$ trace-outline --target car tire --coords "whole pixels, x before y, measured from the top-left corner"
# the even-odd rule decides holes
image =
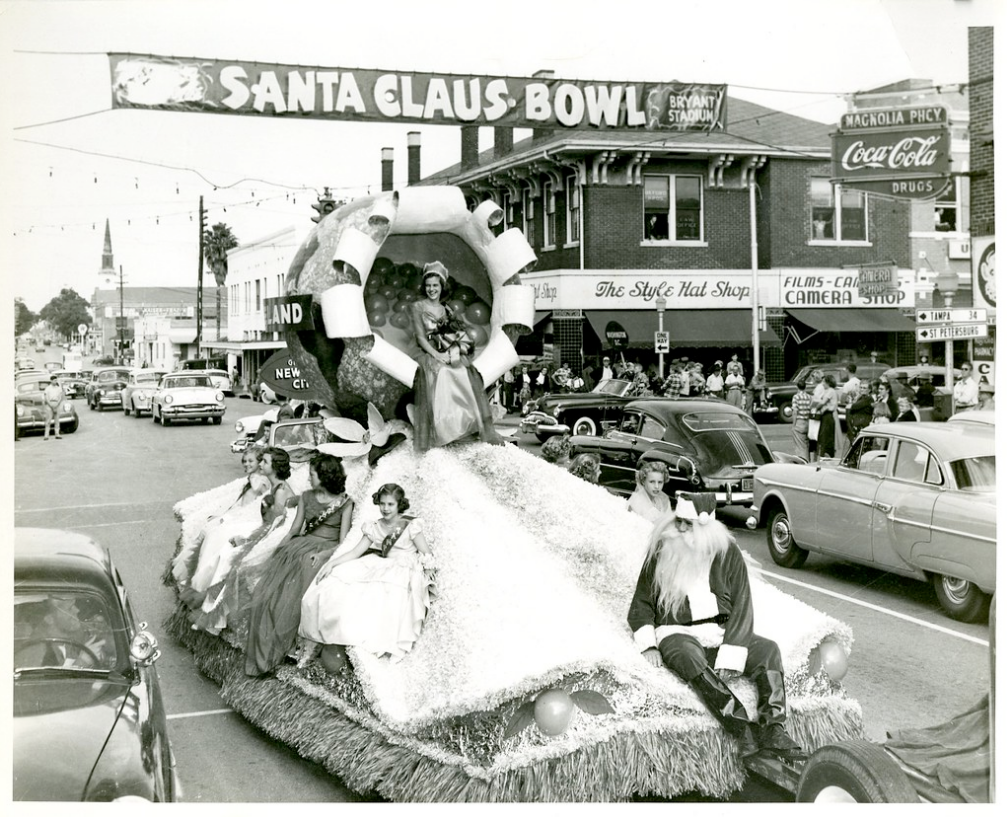
[[[808,558],[808,551],[798,546],[795,542],[789,516],[784,508],[778,507],[770,512],[767,527],[767,541],[771,557],[777,565],[790,569],[800,568]]]
[[[785,423],[789,424],[793,422],[793,411],[791,403],[787,402],[778,406],[777,418],[780,423]]]
[[[536,433],[535,435],[537,440],[541,443],[545,443],[549,439],[551,435],[545,434]]]
[[[77,431],[79,426],[79,422],[76,418],[66,427],[65,432],[71,434]]]
[[[214,425],[220,425],[222,422],[222,417],[214,417],[213,416],[212,421]]]
[[[593,418],[587,416],[583,416],[574,421],[571,427],[571,431],[572,435],[585,436],[597,436],[597,425]]]
[[[954,619],[965,622],[974,622],[986,620],[989,611],[990,597],[982,591],[973,583],[941,574],[932,574],[931,579],[938,601],[943,609]]]
[[[800,803],[919,803],[919,796],[909,779],[896,762],[879,745],[863,740],[850,740],[825,746],[814,753],[805,765],[798,782],[795,800]]]
[[[162,427],[166,427],[170,426],[172,421],[165,417],[162,413],[160,420]]]

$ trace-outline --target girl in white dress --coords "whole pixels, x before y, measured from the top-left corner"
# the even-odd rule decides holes
[[[642,516],[649,521],[654,522],[662,516],[671,510],[670,499],[663,489],[669,477],[667,466],[663,462],[655,461],[645,461],[638,469],[636,477],[637,487],[628,500],[628,509]]]
[[[379,656],[388,655],[397,660],[409,651],[419,635],[429,602],[428,580],[422,568],[432,559],[421,519],[403,515],[410,505],[399,485],[389,483],[382,486],[373,496],[373,501],[380,509],[381,519],[363,523],[361,540],[349,550],[336,552],[322,568],[302,599],[299,636],[314,642],[358,647]]]

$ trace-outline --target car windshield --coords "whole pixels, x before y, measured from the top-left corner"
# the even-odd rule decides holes
[[[974,492],[985,492],[995,490],[996,484],[995,457],[991,455],[950,461],[948,464],[956,484],[960,490]]]
[[[619,379],[609,379],[600,382],[593,390],[596,393],[600,393],[622,395],[626,388],[628,381]]]
[[[139,373],[135,375],[135,383],[156,383],[160,376],[160,374],[154,371],[150,372]]]
[[[115,371],[100,372],[97,377],[98,382],[109,382],[125,378],[127,374],[126,372],[116,370]]]
[[[315,445],[334,441],[334,439],[320,422],[273,426],[271,445],[282,447],[304,444]]]
[[[189,388],[204,387],[208,388],[212,385],[208,377],[204,375],[166,378],[162,381],[163,388]]]
[[[86,590],[33,590],[17,588],[14,597],[14,669],[51,668],[70,668],[110,670],[115,668],[119,657],[112,618],[102,597]]]

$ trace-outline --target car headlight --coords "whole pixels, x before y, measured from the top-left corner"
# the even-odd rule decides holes
[[[562,408],[559,404],[553,408],[552,413],[553,417],[557,417],[560,415]]]
[[[103,389],[98,389],[97,391],[97,395],[100,397],[104,396],[105,392]]]
[[[217,391],[215,397],[218,403],[219,402],[223,402],[224,400],[224,395],[222,391]]]
[[[24,408],[20,405],[16,405],[16,413],[18,417],[19,417],[23,416],[24,412]]]
[[[67,413],[68,413],[72,412],[73,408],[71,403],[66,401],[63,405],[63,411]]]
[[[235,431],[240,434],[244,433],[244,427],[241,421],[238,421],[235,425]]]
[[[165,404],[169,404],[173,402],[173,397],[169,394],[164,396],[164,402]]]

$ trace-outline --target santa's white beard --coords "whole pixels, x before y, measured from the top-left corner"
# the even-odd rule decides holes
[[[679,532],[672,522],[661,534],[659,549],[657,553],[654,578],[659,609],[663,613],[670,611],[676,618],[690,591],[694,591],[698,587],[709,588],[708,579],[713,560],[727,549],[731,536],[724,524],[714,519],[704,524],[694,524],[690,530]]]

